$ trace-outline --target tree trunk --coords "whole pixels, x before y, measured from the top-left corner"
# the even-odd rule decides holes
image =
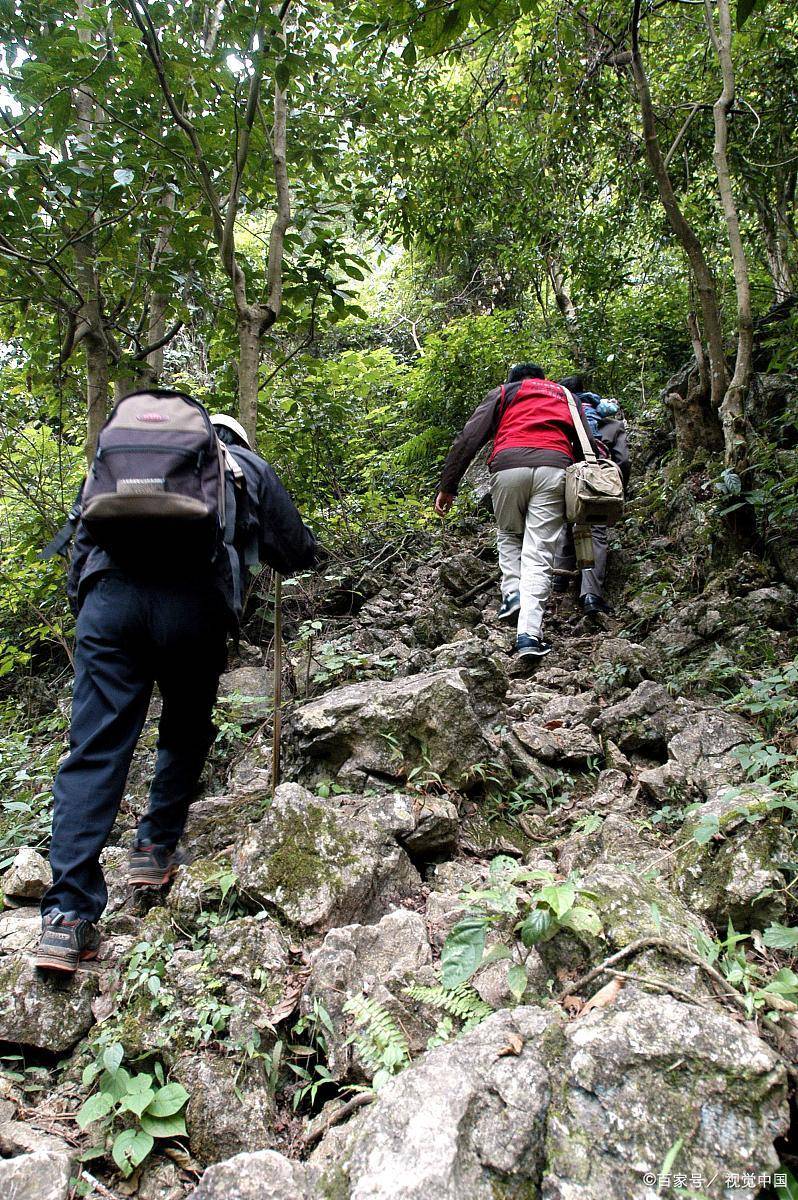
[[[238,315],[239,358],[238,367],[239,401],[239,418],[249,437],[252,447],[257,448],[258,371],[260,361],[262,329],[261,319],[251,312]]]
[[[729,0],[717,0],[719,25],[716,29],[710,0],[705,0],[706,24],[721,66],[722,90],[713,107],[715,134],[713,155],[733,265],[737,306],[738,339],[734,373],[725,393],[720,409],[724,436],[724,455],[726,466],[739,474],[747,469],[748,453],[744,407],[751,377],[753,348],[753,325],[748,267],[741,234],[728,159],[728,117],[735,100],[735,79],[731,52],[732,28]]]
[[[581,332],[578,312],[568,291],[563,271],[559,262],[555,256],[547,252],[545,258],[548,276],[551,282],[557,306],[564,319],[574,353],[577,366],[583,371],[586,367],[586,363],[584,351],[581,339]]]
[[[697,236],[681,210],[672,185],[658,139],[654,109],[647,78],[639,47],[639,24],[641,0],[635,0],[632,24],[632,70],[640,104],[643,126],[646,156],[658,189],[661,201],[672,229],[688,258],[696,282],[708,351],[711,398],[713,406],[719,409],[726,393],[728,377],[724,351],[721,320],[714,277]]]
[[[108,412],[109,380],[110,371],[107,345],[103,336],[98,337],[93,331],[85,335],[87,383],[86,391],[87,405],[87,433],[85,447],[87,463],[91,464],[95,454],[98,436],[107,418]]]

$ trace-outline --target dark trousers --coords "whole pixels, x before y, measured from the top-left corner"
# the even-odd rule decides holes
[[[107,891],[99,860],[114,823],[123,794],[133,753],[147,715],[154,684],[158,684],[163,703],[159,727],[156,768],[150,791],[148,811],[140,823],[137,838],[172,850],[180,839],[213,735],[211,716],[226,652],[226,626],[221,599],[210,586],[145,584],[115,572],[100,576],[85,598],[78,618],[70,750],[55,779],[52,837],[50,856],[54,882],[42,900],[42,910],[76,911],[81,918],[96,921],[107,904]]]
[[[590,525],[593,546],[594,564],[592,568],[583,569],[581,573],[580,596],[594,595],[604,599],[604,583],[606,575],[608,552],[608,538],[607,527],[602,525]],[[565,570],[570,571],[576,569],[576,558],[571,525],[566,525],[561,535],[556,553],[554,565],[555,570]]]

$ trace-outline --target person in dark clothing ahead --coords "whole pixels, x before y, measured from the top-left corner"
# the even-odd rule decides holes
[[[211,418],[198,402],[177,392],[137,393],[120,402],[106,426],[79,505],[70,514],[78,530],[67,584],[71,602],[78,615],[70,751],[55,777],[51,857],[53,881],[42,901],[42,934],[34,962],[42,969],[73,973],[80,960],[96,957],[100,939],[96,924],[107,903],[107,890],[99,860],[117,815],[134,749],[144,724],[155,682],[162,697],[156,764],[146,814],[142,817],[128,862],[129,883],[156,887],[170,880],[182,860],[178,845],[214,732],[211,717],[226,656],[226,635],[239,624],[243,574],[257,558],[284,574],[313,566],[317,544],[272,468],[251,450],[243,428],[229,417]],[[130,567],[122,551],[135,532],[132,523],[118,534],[120,550],[114,557],[91,536],[92,488],[112,461],[127,458],[123,472],[136,477],[118,480],[113,491],[109,527],[130,494],[145,495],[150,509],[141,539],[151,543],[157,535],[154,509],[164,495],[174,498],[177,489],[164,464],[168,457],[177,473],[186,457],[192,422],[202,440],[191,487],[207,466],[209,486],[228,499],[213,517],[215,544],[204,560],[175,562],[152,556],[149,547],[141,570]],[[115,445],[102,442],[115,420],[123,428]],[[147,458],[148,436],[161,440],[151,446],[149,475],[140,460]],[[180,527],[176,548],[190,540],[191,527]],[[169,436],[180,439],[183,447],[170,453]],[[184,510],[194,502],[177,497]],[[154,469],[168,478],[151,478]]]
[[[443,517],[450,510],[463,475],[479,450],[493,439],[493,447],[489,462],[492,501],[496,518],[502,600],[497,616],[504,621],[517,617],[516,649],[519,656],[541,658],[550,652],[551,645],[542,638],[543,613],[551,588],[555,551],[565,524],[565,471],[582,453],[563,386],[546,379],[543,370],[535,364],[520,364],[510,369],[506,384],[489,391],[454,443],[445,462],[434,509]],[[597,446],[577,402],[580,417],[593,447]]]
[[[614,400],[604,399],[595,393],[587,391],[581,374],[561,379],[561,384],[572,392],[582,405],[582,410],[594,436],[606,450],[610,458],[620,469],[625,489],[628,484],[630,472],[630,459],[625,422],[620,415],[618,404]],[[608,533],[606,525],[592,524],[590,528],[593,547],[593,566],[580,571],[580,604],[586,615],[590,617],[609,610],[604,594],[608,555]],[[555,557],[554,591],[562,594],[568,591],[571,573],[576,570],[577,562],[571,527],[566,526],[560,538]]]

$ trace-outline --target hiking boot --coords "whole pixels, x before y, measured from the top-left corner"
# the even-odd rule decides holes
[[[80,918],[75,911],[62,912],[58,910],[51,910],[43,915],[41,936],[34,958],[34,965],[40,969],[71,974],[75,972],[80,961],[97,958],[100,942],[100,936],[96,926],[90,922]]]
[[[185,856],[179,849],[169,850],[164,847],[142,842],[136,840],[128,858],[128,882],[134,886],[159,887],[169,882],[175,874],[179,866],[185,862]]]
[[[497,618],[500,620],[508,620],[517,614],[520,609],[520,593],[516,592],[505,596],[497,612]]]
[[[552,592],[555,594],[563,594],[567,593],[571,585],[571,578],[567,575],[555,574],[552,585]]]
[[[550,643],[540,638],[526,634],[521,634],[517,636],[515,648],[519,658],[526,657],[542,658],[551,652],[552,647]]]
[[[586,594],[581,599],[582,609],[586,615],[591,616],[608,612],[609,607],[602,597],[592,594]]]

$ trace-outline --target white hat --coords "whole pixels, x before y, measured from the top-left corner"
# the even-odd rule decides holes
[[[251,449],[251,445],[249,437],[241,424],[235,419],[229,416],[222,414],[212,414],[210,418],[213,425],[226,427],[236,434],[240,438],[247,448]]]

